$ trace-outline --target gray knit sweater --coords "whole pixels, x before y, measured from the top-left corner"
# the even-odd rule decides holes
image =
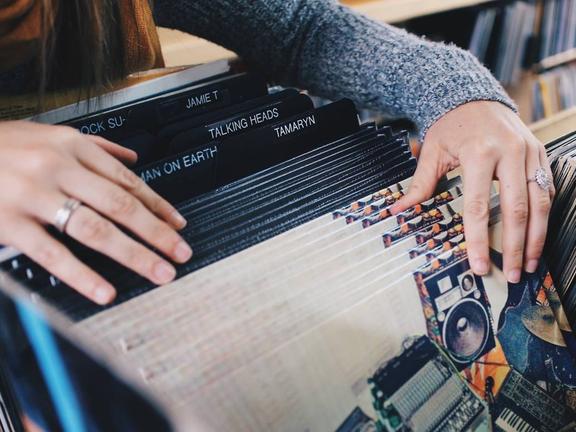
[[[293,85],[309,90],[314,94],[332,99],[347,97],[355,101],[359,107],[373,108],[393,117],[404,117],[415,121],[422,139],[430,126],[446,112],[466,102],[477,100],[499,101],[514,109],[514,104],[491,74],[469,53],[455,47],[426,41],[394,27],[374,22],[339,5],[336,0],[154,0],[154,14],[158,25],[181,30],[206,38],[236,52],[250,65],[282,84]],[[3,84],[10,85],[10,76],[0,73],[0,92]]]
[[[415,121],[422,139],[430,126],[446,112],[466,102],[477,100],[500,101],[515,110],[515,105],[492,75],[471,54],[456,47],[427,41],[389,25],[377,23],[355,13],[331,0],[155,0],[155,14],[158,25],[182,30],[208,39],[236,52],[250,64],[282,83],[307,89],[315,94],[333,99],[343,97],[351,98],[361,107],[373,108],[391,116],[408,118]]]

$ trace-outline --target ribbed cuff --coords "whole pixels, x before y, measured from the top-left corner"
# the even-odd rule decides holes
[[[447,55],[454,58],[445,60],[451,62],[458,67],[450,70],[448,74],[435,82],[431,82],[421,97],[417,108],[417,112],[413,113],[415,122],[418,128],[418,135],[420,142],[423,142],[427,132],[434,123],[448,112],[466,103],[474,101],[493,101],[500,102],[517,113],[517,106],[498,82],[485,67],[480,64],[470,53],[448,46]]]

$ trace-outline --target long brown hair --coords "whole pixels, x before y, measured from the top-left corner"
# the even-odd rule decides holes
[[[71,87],[81,89],[82,97],[98,92],[112,82],[126,75],[124,48],[122,42],[122,31],[117,0],[42,0],[42,33],[38,66],[39,80],[39,91],[42,96],[47,90],[63,87]]]

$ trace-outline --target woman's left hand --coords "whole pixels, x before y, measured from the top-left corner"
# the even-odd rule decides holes
[[[537,169],[541,167],[553,178],[544,147],[513,111],[499,102],[477,101],[464,104],[449,112],[432,125],[426,135],[420,155],[417,169],[408,192],[392,209],[395,214],[431,197],[440,178],[452,169],[461,166],[464,192],[464,220],[466,227],[466,240],[469,259],[473,271],[480,275],[486,274],[490,269],[488,228],[490,191],[493,178],[500,181],[500,201],[503,218],[503,230],[504,271],[510,283],[519,282],[523,268],[530,273],[535,272],[545,244],[549,213],[554,194],[553,186],[547,191],[529,179],[533,178]]]

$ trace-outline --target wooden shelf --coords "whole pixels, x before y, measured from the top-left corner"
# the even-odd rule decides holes
[[[342,0],[343,4],[350,7],[356,11],[376,20],[389,23],[394,23],[418,17],[456,9],[468,7],[490,2],[495,0]]]
[[[530,127],[530,128],[537,138],[546,143],[566,134],[576,130],[576,106],[534,123]]]
[[[574,48],[563,52],[546,58],[541,61],[537,66],[537,71],[543,71],[559,66],[575,61],[576,61],[576,48]]]

